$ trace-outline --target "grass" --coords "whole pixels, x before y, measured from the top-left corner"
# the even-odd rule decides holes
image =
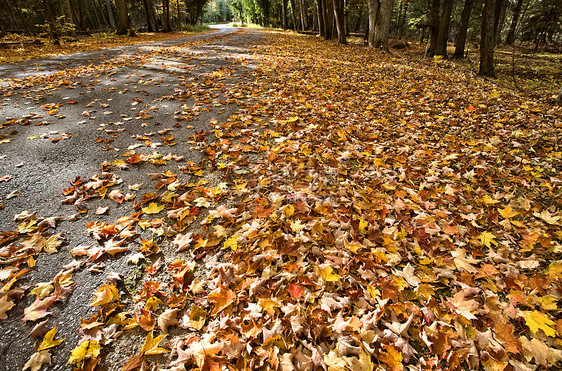
[[[80,36],[71,40],[63,38],[60,45],[54,45],[47,39],[30,36],[25,36],[13,34],[9,34],[0,39],[0,59],[0,64],[17,63],[29,60],[63,54],[68,54],[108,48],[125,45],[132,45],[155,41],[161,41],[184,37],[196,33],[208,32],[210,29],[207,25],[185,26],[183,30],[167,33],[138,33],[133,37],[118,35],[111,33],[99,33],[90,35]],[[44,43],[41,45],[33,44],[34,40]]]

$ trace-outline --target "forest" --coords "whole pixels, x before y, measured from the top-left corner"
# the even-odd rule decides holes
[[[0,8],[7,16],[0,19],[1,34],[11,33],[42,34],[50,37],[55,44],[62,38],[72,39],[75,35],[114,30],[118,34],[134,35],[135,30],[152,32],[178,30],[200,23],[225,23],[256,24],[266,27],[295,30],[308,33],[315,33],[327,39],[336,39],[339,44],[346,44],[350,35],[364,35],[365,42],[371,47],[389,50],[389,40],[409,41],[415,40],[426,44],[425,54],[429,57],[463,59],[468,48],[479,49],[479,75],[495,77],[494,50],[497,45],[513,45],[517,43],[536,49],[559,52],[562,44],[562,3],[556,0],[485,0],[481,2],[468,0],[224,0],[106,0],[0,0]],[[454,44],[454,50],[447,50],[448,44]]]

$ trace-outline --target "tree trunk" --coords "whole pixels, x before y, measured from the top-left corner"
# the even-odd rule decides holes
[[[375,26],[377,21],[380,3],[379,0],[368,0],[368,34],[367,38],[369,47],[375,47]]]
[[[355,22],[354,32],[357,33],[359,32],[362,21],[364,9],[363,5],[359,7],[359,12],[358,14],[356,24]]]
[[[439,31],[439,20],[440,0],[430,0],[429,3],[430,8],[429,17],[429,22],[430,44],[429,48],[427,51],[427,55],[432,56],[435,54],[435,49],[437,44],[437,40]]]
[[[513,44],[515,40],[515,31],[516,31],[523,3],[524,0],[517,0],[517,2],[513,11],[513,14],[509,31],[508,32],[506,39],[505,44],[509,45],[513,45]]]
[[[318,22],[319,34],[321,37],[325,37],[324,17],[323,16],[323,5],[322,0],[316,0],[317,8],[317,14]]]
[[[101,28],[101,24],[97,9],[96,4],[91,0],[89,0],[88,3],[90,9],[90,13],[93,13],[93,17],[94,25],[95,29],[100,30]]]
[[[501,41],[501,32],[503,28],[508,0],[497,0],[496,7],[494,28],[495,26],[495,34],[494,41],[497,46]]]
[[[387,51],[388,51],[388,44],[391,21],[394,0],[381,0],[379,13],[377,21],[375,25],[375,34],[374,47]]]
[[[433,51],[434,55],[439,55],[447,58],[447,47],[451,17],[452,10],[453,0],[444,0],[443,7],[440,20],[439,25],[438,33],[435,47]]]
[[[109,21],[107,16],[105,12],[104,11],[104,7],[102,1],[103,0],[94,0],[96,4],[96,8],[97,8],[101,18],[102,23],[102,27],[105,28],[109,27]]]
[[[164,22],[163,31],[165,32],[169,32],[171,31],[170,20],[170,0],[163,0],[162,5],[163,3],[163,12]]]
[[[159,29],[159,24],[153,0],[146,0],[148,6],[149,16],[155,32],[157,32]]]
[[[283,28],[284,30],[288,29],[287,11],[288,1],[286,0],[282,0],[282,18]]]
[[[561,86],[559,93],[558,92],[557,103],[558,105],[562,105],[562,88]]]
[[[335,19],[338,38],[338,44],[347,44],[345,26],[344,28],[343,0],[332,0],[334,15]]]
[[[399,26],[398,34],[398,38],[401,40],[403,37],[405,26],[406,17],[408,12],[408,9],[410,4],[410,0],[405,0],[404,2],[403,0],[404,6],[403,11],[401,15],[401,17],[399,17],[399,21],[398,28]]]
[[[130,21],[128,13],[127,4],[126,0],[116,0],[117,13],[118,19],[118,23],[117,34],[123,35],[127,34],[130,27]]]
[[[301,23],[302,31],[304,31],[308,29],[307,20],[307,9],[306,0],[300,0],[300,4],[299,2],[300,7]]]
[[[72,6],[70,0],[62,0],[61,2],[61,6],[63,13],[65,17],[65,22],[75,24],[75,21],[73,17],[73,13]]]
[[[291,8],[291,14],[293,26],[294,31],[298,30],[297,15],[296,16],[297,9],[296,5],[295,0],[290,0]],[[321,0],[316,0],[319,1],[323,1]]]
[[[145,11],[147,26],[148,33],[149,32],[154,32],[154,29],[152,21],[150,15],[150,11],[148,3],[148,0],[143,0],[143,4]]]
[[[498,0],[484,0],[484,5],[482,9],[481,37],[480,46],[480,62],[479,75],[486,76],[495,77],[494,54],[495,41],[494,18],[495,18],[494,13],[496,2]]]
[[[460,59],[464,58],[465,47],[468,28],[474,0],[465,0],[464,7],[461,16],[461,21],[457,35],[454,56],[452,56],[456,59]]]
[[[110,0],[105,0],[106,4],[106,6],[110,24],[113,29],[116,29],[117,27],[114,14],[113,12],[113,8]]]
[[[54,45],[60,45],[60,37],[58,29],[56,23],[55,17],[50,4],[48,0],[42,0],[43,9],[45,17],[49,26],[49,35]]]
[[[324,23],[325,29],[325,34],[324,36],[326,40],[329,40],[333,38],[333,10],[329,0],[322,0],[323,12]]]

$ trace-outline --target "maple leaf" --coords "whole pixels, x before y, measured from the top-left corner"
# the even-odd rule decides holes
[[[175,309],[169,309],[160,314],[158,318],[158,325],[161,330],[163,334],[168,334],[168,327],[174,325],[178,324],[177,315],[177,314],[179,310],[178,308],[173,308]]]
[[[90,304],[90,306],[102,306],[111,302],[119,299],[119,295],[118,290],[114,285],[103,284],[94,294],[95,298]]]
[[[483,245],[487,247],[491,247],[492,243],[493,245],[497,245],[499,243],[494,239],[496,238],[495,235],[489,232],[485,231],[486,232],[481,233],[479,237],[480,240],[482,244]]]
[[[226,288],[222,287],[218,291],[211,293],[208,298],[210,302],[214,304],[214,307],[210,315],[213,316],[217,314],[226,308],[233,303],[236,296],[234,292]]]
[[[51,364],[51,357],[50,352],[45,350],[46,351],[41,351],[34,353],[26,363],[23,368],[22,371],[29,369],[32,371],[39,371],[45,363],[46,364]]]
[[[5,295],[0,298],[0,319],[7,319],[8,315],[5,313],[15,306],[14,301],[9,300],[8,295]]]
[[[538,218],[549,224],[554,225],[560,225],[560,222],[559,222],[562,217],[560,216],[552,216],[548,210],[544,210],[540,213],[535,212],[533,215]]]
[[[37,349],[37,351],[40,351],[48,349],[57,346],[63,342],[64,338],[60,340],[54,340],[54,339],[56,332],[57,327],[55,325],[55,327],[46,333],[42,342]]]
[[[509,205],[502,209],[498,209],[499,214],[505,219],[507,219],[515,217],[515,216],[519,215],[519,213],[515,211]]]
[[[317,267],[318,272],[322,278],[325,282],[335,282],[339,281],[340,277],[337,273],[333,273],[333,269],[329,264],[325,264]]]
[[[448,301],[452,306],[455,311],[456,312],[464,317],[469,320],[478,319],[472,312],[476,310],[479,306],[479,304],[476,300],[470,299],[467,300],[466,296],[470,295],[468,291],[464,290],[454,295],[453,298],[449,299]]]
[[[550,326],[556,326],[556,323],[550,319],[547,315],[537,311],[523,311],[519,313],[525,320],[527,325],[532,332],[536,334],[539,330],[543,330],[543,331],[547,336],[554,337],[556,336],[556,330]]]
[[[178,233],[172,243],[177,246],[177,252],[183,251],[187,249],[190,245],[193,240],[192,237],[192,233],[183,234],[179,233]]]
[[[72,350],[71,354],[67,363],[69,364],[73,364],[77,365],[82,363],[86,358],[95,358],[99,357],[102,348],[100,344],[96,341],[92,340],[86,340],[77,347]]]
[[[143,213],[147,214],[157,214],[161,212],[165,207],[165,205],[160,205],[160,207],[157,203],[151,202],[148,207],[142,208]]]
[[[141,350],[141,354],[146,355],[154,355],[161,354],[169,352],[169,350],[158,346],[159,344],[166,335],[160,335],[155,338],[153,336],[153,331],[150,331],[147,336]]]
[[[24,309],[24,314],[23,321],[35,321],[48,315],[52,313],[46,311],[46,309],[52,306],[55,302],[57,300],[55,296],[50,296],[43,299],[36,297],[35,301],[28,307]]]
[[[207,312],[200,308],[196,305],[194,305],[191,310],[189,314],[189,322],[191,327],[198,331],[202,329],[206,321],[207,316]]]
[[[290,283],[287,290],[293,298],[297,300],[301,298],[303,291],[304,291],[302,287],[294,284]]]
[[[538,339],[534,338],[529,341],[525,336],[519,338],[525,354],[528,360],[534,358],[537,364],[545,366],[551,365],[554,366],[559,362],[562,361],[562,350],[550,347],[542,341]]]

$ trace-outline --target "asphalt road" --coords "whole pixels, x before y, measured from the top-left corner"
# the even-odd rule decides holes
[[[34,352],[39,341],[27,336],[36,323],[22,321],[24,309],[32,303],[34,298],[28,291],[40,282],[48,282],[74,258],[68,252],[79,245],[93,245],[97,242],[86,233],[86,223],[90,221],[113,221],[132,212],[132,201],[126,201],[121,204],[107,198],[84,203],[88,213],[79,214],[73,204],[63,204],[62,190],[78,177],[86,180],[99,173],[102,163],[123,159],[126,152],[171,154],[185,158],[159,166],[148,164],[119,171],[118,176],[124,181],[117,187],[125,193],[135,193],[138,197],[153,190],[146,173],[169,171],[179,173],[178,169],[189,161],[198,164],[202,159],[201,151],[194,149],[188,135],[209,130],[209,122],[226,119],[237,107],[223,102],[224,94],[216,86],[227,88],[247,75],[249,67],[236,62],[237,57],[246,53],[247,48],[261,41],[258,33],[220,27],[213,33],[193,36],[183,39],[76,54],[13,65],[0,66],[0,124],[4,123],[0,129],[0,180],[0,226],[0,232],[17,229],[14,216],[26,210],[42,217],[62,218],[51,232],[63,234],[65,241],[55,254],[40,254],[32,271],[16,282],[16,286],[26,288],[25,294],[0,322],[0,370],[20,370]],[[73,369],[66,363],[79,338],[80,318],[88,318],[97,311],[89,306],[94,292],[112,271],[125,276],[129,275],[128,255],[124,255],[100,261],[96,270],[79,270],[72,276],[76,283],[69,297],[49,308],[48,329],[57,326],[57,338],[66,340],[52,351],[52,364],[42,370],[60,370]],[[13,79],[31,78],[36,79],[24,88],[10,88]],[[108,207],[108,211],[102,215],[95,214],[97,207]],[[178,119],[188,113],[194,117],[190,122]],[[135,184],[142,184],[140,189],[132,191],[128,187]],[[191,98],[177,99],[190,90]],[[212,78],[216,83],[211,85],[206,82]]]

